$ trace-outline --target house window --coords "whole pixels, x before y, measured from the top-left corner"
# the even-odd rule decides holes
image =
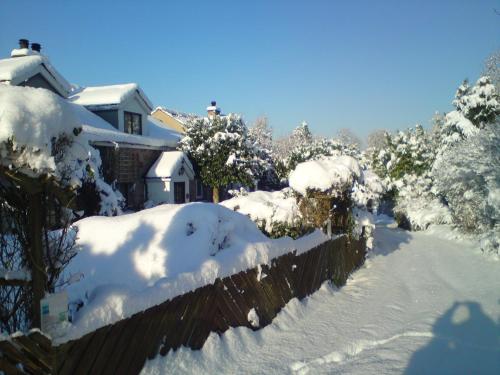
[[[124,112],[124,129],[126,133],[142,135],[142,123],[141,114],[134,113],[130,112]]]

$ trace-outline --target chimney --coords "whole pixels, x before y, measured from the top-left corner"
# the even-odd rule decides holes
[[[206,108],[209,120],[210,119],[214,119],[216,115],[218,115],[220,114],[220,110],[216,105],[216,101],[211,101],[211,105]]]
[[[31,43],[31,48],[32,50],[37,52],[40,53],[41,49],[41,44],[37,43]]]
[[[19,48],[22,49],[28,49],[29,47],[29,40],[27,39],[19,39]]]

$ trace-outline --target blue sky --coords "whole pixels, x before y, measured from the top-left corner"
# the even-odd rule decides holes
[[[202,114],[211,99],[216,99],[223,111],[241,113],[250,125],[258,116],[266,115],[276,135],[284,135],[305,119],[315,134],[333,136],[340,128],[349,128],[361,137],[376,129],[401,129],[420,123],[427,127],[434,111],[448,111],[456,88],[465,77],[475,81],[481,72],[485,58],[500,47],[500,14],[500,0],[338,1],[96,1],[40,1],[0,0],[0,56],[7,56],[20,37],[39,42],[55,67],[70,81],[84,86],[130,82],[139,83],[153,103],[183,111]]]

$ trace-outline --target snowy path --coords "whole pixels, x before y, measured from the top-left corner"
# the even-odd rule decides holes
[[[146,364],[143,374],[183,373],[204,374],[377,374],[397,373],[418,374],[441,373],[500,374],[500,262],[489,259],[477,252],[471,243],[445,239],[448,230],[440,227],[432,232],[411,233],[381,226],[377,228],[375,249],[363,268],[357,271],[343,289],[337,290],[326,284],[317,293],[301,302],[293,299],[271,325],[257,332],[244,328],[231,329],[221,337],[213,334],[200,352],[183,348],[165,357],[160,356]]]

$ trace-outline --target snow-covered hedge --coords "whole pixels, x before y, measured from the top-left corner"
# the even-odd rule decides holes
[[[74,112],[74,106],[48,90],[25,87],[14,87],[0,84],[0,163],[5,167],[15,170],[32,177],[43,175],[49,175],[53,176],[64,185],[75,189],[81,186],[85,180],[94,182],[101,197],[101,214],[113,214],[120,210],[120,205],[123,199],[120,193],[114,190],[104,182],[99,173],[101,161],[98,151],[89,145],[88,139],[81,131],[81,126]]]
[[[239,194],[231,199],[222,202],[221,205],[246,215],[259,226],[262,232],[272,238],[278,238],[284,236],[289,236],[293,238],[297,238],[311,231],[311,227],[305,226],[299,209],[297,205],[297,199],[291,188],[286,188],[280,191],[271,192],[261,191]]]
[[[363,169],[355,158],[346,155],[334,157],[326,157],[301,163],[291,172],[289,180],[290,186],[298,195],[298,205],[304,219],[305,223],[334,232],[342,231],[357,236],[361,235],[363,227],[367,238],[371,238],[373,223],[370,219],[371,215],[367,210],[375,211],[382,194],[386,191],[383,183],[373,172]]]
[[[435,179],[435,189],[448,203],[454,222],[465,232],[478,234],[483,241],[483,248],[498,254],[500,245],[500,125],[496,123],[485,129],[446,149],[434,165],[433,172]]]

